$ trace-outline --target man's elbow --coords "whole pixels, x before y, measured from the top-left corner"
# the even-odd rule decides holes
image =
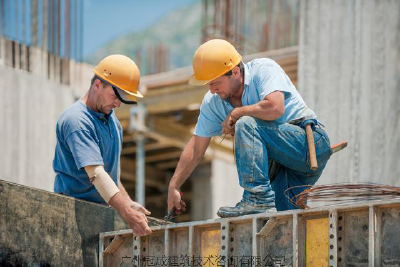
[[[275,118],[274,119],[274,120],[278,119],[283,116],[285,112],[285,108],[284,105],[278,105],[274,108],[274,112],[273,113]]]
[[[285,112],[285,108],[283,104],[282,106],[280,106],[277,110],[277,114],[279,117],[283,116]]]

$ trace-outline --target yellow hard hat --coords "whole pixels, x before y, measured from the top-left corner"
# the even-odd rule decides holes
[[[144,96],[138,91],[138,87],[140,80],[140,72],[136,64],[129,57],[122,55],[116,54],[105,57],[93,70],[96,76],[103,80],[107,82],[112,86],[115,93],[121,102],[128,104],[132,104],[136,103],[136,97],[141,98]]]
[[[232,44],[227,41],[220,39],[213,39],[202,44],[195,52],[192,64],[193,68],[194,74],[189,80],[189,84],[194,85],[204,85],[228,72],[240,63],[242,57],[237,51]]]

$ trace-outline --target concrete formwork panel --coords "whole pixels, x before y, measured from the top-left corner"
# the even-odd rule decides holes
[[[103,205],[88,202],[61,195],[27,187],[0,180],[0,266],[98,266],[98,256],[99,232],[125,229],[129,228],[126,224],[113,209]],[[132,235],[126,239],[129,245],[121,252],[121,245],[116,253],[120,253],[120,257],[125,251],[132,251]]]
[[[153,227],[153,234],[146,237],[135,236],[130,230],[109,232],[100,234],[100,266],[155,266],[398,266],[400,259],[400,238],[397,230],[400,225],[398,218],[400,211],[400,199],[391,201],[381,201],[345,206],[329,207],[244,216],[243,217],[174,224]],[[119,248],[113,253],[105,253],[112,244],[112,240],[124,236],[129,244],[124,243],[121,249],[124,253],[118,252]],[[128,238],[133,236],[133,242]]]

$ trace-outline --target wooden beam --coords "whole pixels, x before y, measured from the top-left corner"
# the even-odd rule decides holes
[[[190,78],[192,74],[192,68],[191,66],[187,66],[185,67],[173,70],[166,72],[156,74],[148,75],[141,77],[141,82],[145,87],[149,89],[158,87],[163,86],[166,84],[173,84],[186,83]],[[179,79],[176,78],[179,77]]]
[[[192,131],[189,126],[184,125],[174,122],[172,118],[167,119],[163,118],[159,118],[155,117],[153,123],[154,129],[143,133],[147,138],[151,138],[156,140],[160,143],[183,150],[186,145],[190,139],[193,135]],[[215,156],[213,150],[217,150],[224,153],[231,155],[233,154],[233,140],[228,137],[222,141],[223,137],[221,136],[217,136],[212,138],[209,148],[206,153],[207,158]],[[148,158],[146,158],[146,163],[149,163]],[[152,157],[150,162],[154,162]]]
[[[147,113],[151,115],[156,114],[174,111],[185,110],[189,110],[195,105],[199,108],[204,96],[207,92],[209,90],[207,86],[194,87],[187,84],[176,86],[169,88],[165,86],[162,90],[158,90],[153,93],[146,95],[142,102],[146,107]],[[117,117],[121,120],[130,119],[130,106],[124,105],[119,108],[115,110]]]
[[[190,138],[191,138],[192,134],[190,130],[187,126],[180,125],[177,123],[173,122],[172,118],[167,119],[163,118],[157,118],[156,116],[151,124],[154,125],[154,129],[148,129],[143,133],[146,138],[150,138],[160,143],[168,145],[171,147],[174,147],[182,149],[185,147]],[[128,140],[133,142],[134,138],[132,137],[127,137],[123,139],[126,143]]]
[[[146,205],[150,204],[150,203],[159,207],[163,207],[167,208],[167,194],[160,194],[156,195],[146,196]],[[192,196],[191,192],[184,192],[184,195],[183,200],[187,203],[189,199],[190,200]]]
[[[132,177],[133,180],[136,173],[136,159],[134,158],[128,158],[124,156],[122,156],[120,161],[121,167],[121,171],[129,173],[130,173],[134,176],[129,176],[127,177]],[[165,173],[161,171],[159,171],[153,168],[146,165],[145,170],[146,178],[149,179],[156,180],[161,179],[164,177]]]
[[[133,173],[125,171],[121,171],[121,177],[122,181],[121,182],[127,190],[130,190],[134,188],[135,186],[136,179],[136,175]],[[147,178],[145,180],[145,186],[150,187],[156,188],[160,191],[164,191],[167,187],[167,185],[165,183],[155,180]]]
[[[188,127],[175,122],[174,122],[172,118],[170,119],[159,119],[161,118],[154,117],[154,126],[153,130],[158,133],[162,134],[170,138],[178,138],[178,139],[186,142],[189,141],[193,134],[192,130]]]
[[[156,169],[164,170],[167,169],[175,168],[177,165],[179,161],[180,160],[173,160],[173,161],[158,163],[154,165]]]
[[[165,136],[162,134],[155,132],[145,132],[144,134],[146,137],[154,139],[159,141],[160,142],[167,143],[171,145],[173,147],[184,149],[185,145],[186,147],[187,142],[177,139],[179,138],[174,138],[166,136]]]
[[[153,166],[157,169],[163,170],[167,169],[174,168],[176,167],[179,161],[180,160],[173,160],[171,161],[158,163]],[[210,158],[209,157],[205,157],[199,162],[198,166],[200,166],[202,164],[208,163],[210,162]]]
[[[182,151],[175,151],[173,152],[163,153],[156,155],[150,156],[146,156],[145,160],[146,164],[149,163],[160,161],[171,160],[169,159],[179,158],[182,153]]]
[[[157,143],[146,144],[145,147],[145,151],[152,151],[165,148],[170,147],[170,145],[166,143],[162,143],[156,142]],[[124,155],[136,153],[137,149],[137,148],[135,145],[134,147],[130,147],[124,148],[123,147],[122,152],[121,154]]]
[[[103,252],[105,254],[111,254],[115,252],[122,244],[124,241],[124,237],[117,235],[107,247]]]

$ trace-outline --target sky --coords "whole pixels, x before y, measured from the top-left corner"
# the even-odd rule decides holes
[[[111,0],[85,0],[84,7],[83,57],[86,57],[114,38],[118,36],[141,30],[149,26],[169,13],[186,5],[200,0]]]

